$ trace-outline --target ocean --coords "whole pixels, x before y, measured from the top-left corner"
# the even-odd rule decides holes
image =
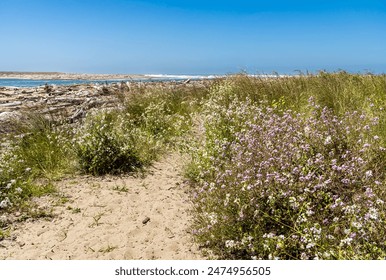
[[[68,80],[42,79],[38,80],[32,79],[0,79],[0,87],[35,87],[47,85],[64,85],[87,84],[101,84],[122,82],[145,82],[168,81],[183,81],[189,79],[193,80],[208,79],[214,78],[216,76],[190,76],[182,75],[178,76],[166,75],[154,75],[150,77],[145,77],[138,79],[116,80],[118,79],[110,80],[90,80],[78,79]]]

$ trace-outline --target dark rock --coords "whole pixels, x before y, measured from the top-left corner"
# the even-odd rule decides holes
[[[150,219],[151,218],[147,217],[142,221],[142,225],[143,223],[144,225],[148,223],[150,220]]]

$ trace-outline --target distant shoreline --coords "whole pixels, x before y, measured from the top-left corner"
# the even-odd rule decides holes
[[[147,77],[147,75],[133,74],[86,74],[72,73],[50,72],[28,72],[0,71],[0,79],[19,79],[42,80],[116,80],[123,79],[121,80],[132,79],[139,79]]]
[[[201,80],[219,78],[223,78],[232,74],[191,75],[187,74],[140,74],[102,74],[80,73],[73,73],[51,72],[28,72],[6,71],[0,71],[0,79],[10,79],[43,80],[95,80],[99,81],[124,80],[153,80],[151,79],[157,80],[162,79],[171,80],[175,79],[182,80]],[[270,74],[250,74],[247,76],[254,77],[267,78],[290,77],[297,76],[299,75]]]

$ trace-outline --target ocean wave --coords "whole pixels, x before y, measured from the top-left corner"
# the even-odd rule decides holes
[[[143,75],[147,78],[164,79],[213,79],[222,76],[212,75],[181,75],[163,74],[145,74]]]

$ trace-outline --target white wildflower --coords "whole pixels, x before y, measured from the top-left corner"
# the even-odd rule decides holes
[[[217,214],[215,213],[210,213],[208,216],[209,220],[211,225],[215,225],[217,222]]]
[[[311,242],[307,244],[306,247],[308,249],[309,249],[315,246],[315,243]]]
[[[0,208],[6,208],[11,205],[12,205],[12,204],[7,196],[5,199],[0,202]]]
[[[303,252],[300,257],[302,260],[307,260],[308,258],[307,254]]]
[[[365,172],[365,176],[366,178],[370,178],[374,175],[373,174],[372,170],[369,170]]]
[[[332,143],[332,137],[329,135],[328,135],[325,140],[324,143],[324,145],[328,145]]]
[[[311,130],[309,126],[306,126],[304,129],[305,136],[308,137],[309,137]]]
[[[370,219],[368,218],[375,220],[379,219],[378,218],[378,213],[377,209],[373,208],[370,208],[368,213],[365,216],[366,219]]]
[[[351,224],[352,226],[358,229],[362,228],[362,224],[358,222],[353,221]]]
[[[347,238],[341,240],[340,245],[341,246],[347,244],[345,245],[350,245],[353,239],[351,237],[347,237]]]
[[[228,248],[232,248],[236,245],[235,244],[234,240],[226,240],[225,243],[225,247]]]

